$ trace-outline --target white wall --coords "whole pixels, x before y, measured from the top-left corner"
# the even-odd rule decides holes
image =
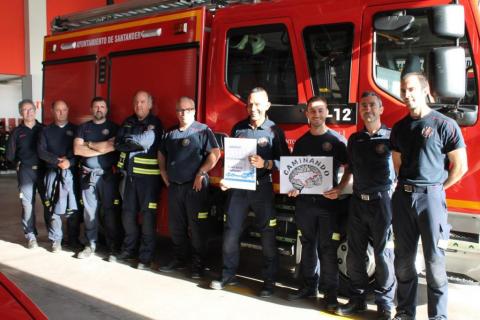
[[[26,52],[25,56],[26,62],[26,71],[27,75],[23,83],[23,98],[30,98],[39,106],[41,106],[42,96],[42,72],[43,50],[43,41],[47,31],[46,10],[46,0],[25,0],[25,44]],[[38,110],[37,117],[40,121],[41,110]]]
[[[22,98],[22,82],[19,78],[18,80],[13,80],[2,82],[0,82],[0,119],[7,118],[20,118],[18,111],[18,103]]]

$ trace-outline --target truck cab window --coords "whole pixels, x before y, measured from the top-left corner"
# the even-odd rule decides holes
[[[297,88],[294,65],[287,28],[280,24],[249,27],[228,30],[227,37],[227,58],[226,83],[229,90],[239,98],[246,100],[249,92],[252,88],[260,86],[266,90],[273,105],[296,105],[298,101]]]
[[[328,99],[329,103],[336,104],[344,104],[348,103],[353,35],[353,25],[346,23],[344,24],[325,25],[308,27],[304,30],[303,34],[313,90],[314,94],[324,96]]]
[[[377,85],[391,95],[400,100],[400,80],[402,75],[409,72],[422,72],[428,75],[429,55],[433,47],[442,47],[455,46],[455,40],[439,37],[433,34],[429,25],[429,9],[427,8],[391,12],[383,12],[379,15],[406,15],[415,17],[413,23],[408,27],[403,30],[389,31],[379,31],[374,33],[374,68],[373,72]],[[470,47],[466,34],[460,41],[460,46],[465,49],[466,64],[467,68],[465,71],[467,82],[466,94],[460,103],[464,105],[476,105],[478,100]],[[444,98],[438,99],[430,102],[453,104],[457,101]]]

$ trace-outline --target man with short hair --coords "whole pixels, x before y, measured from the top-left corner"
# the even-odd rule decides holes
[[[78,239],[79,231],[79,224],[77,200],[75,193],[75,170],[76,160],[73,150],[73,142],[76,126],[68,122],[68,113],[69,109],[65,101],[61,100],[57,100],[52,105],[54,122],[43,129],[41,133],[37,150],[40,158],[46,162],[47,170],[45,176],[45,204],[48,208],[50,216],[49,231],[48,237],[52,242],[52,252],[58,252],[62,250],[62,240],[63,236],[62,227],[62,215],[66,216],[67,224],[68,242],[72,249],[76,249],[79,243]]]
[[[118,180],[113,168],[118,159],[118,155],[115,151],[114,142],[118,128],[116,124],[106,118],[108,108],[106,100],[101,97],[94,97],[91,103],[92,120],[84,123],[78,127],[74,144],[74,154],[80,157],[81,169],[81,187],[84,210],[83,215],[85,227],[85,235],[88,242],[83,251],[76,256],[81,259],[88,258],[95,252],[96,248],[99,220],[102,216],[107,248],[111,257],[114,253],[118,244],[120,218],[117,209],[120,203],[120,197],[118,191]]]
[[[325,306],[328,311],[334,311],[338,303],[338,274],[337,253],[340,237],[339,230],[337,230],[336,217],[340,210],[340,203],[338,199],[342,191],[352,178],[347,163],[346,139],[335,131],[327,127],[326,122],[329,113],[326,98],[315,96],[308,100],[305,113],[310,125],[310,130],[296,141],[292,154],[294,156],[314,156],[331,157],[333,165],[332,169],[333,187],[321,195],[302,195],[298,189],[288,192],[289,197],[296,197],[295,214],[296,223],[299,231],[302,248],[301,272],[304,283],[303,287],[288,296],[288,300],[296,300],[301,298],[317,296],[320,277],[317,271],[317,265],[320,260],[320,268],[325,286]],[[341,165],[345,170],[339,183],[337,177]]]
[[[395,237],[395,270],[398,283],[397,296],[397,312],[394,319],[401,320],[415,319],[418,277],[415,266],[419,236],[421,237],[426,269],[428,308],[428,318],[433,319],[448,319],[447,308],[448,282],[445,266],[445,251],[448,246],[450,226],[447,220],[448,213],[446,207],[445,190],[457,183],[466,172],[468,167],[465,143],[458,125],[455,121],[432,109],[428,105],[429,86],[426,77],[420,73],[407,73],[401,79],[401,97],[410,113],[395,124],[392,130],[391,140],[393,163],[398,176],[398,183],[392,199],[393,213],[392,224]]]
[[[141,232],[137,269],[146,270],[150,268],[154,257],[156,237],[156,219],[157,205],[161,184],[160,171],[158,165],[157,152],[163,130],[163,126],[158,118],[151,113],[153,99],[150,93],[142,90],[134,95],[133,102],[134,114],[125,120],[118,131],[115,143],[116,150],[120,151],[120,158],[118,167],[126,173],[126,181],[123,194],[122,222],[125,231],[122,252],[117,258],[121,260],[131,260],[137,257],[135,253],[139,239],[139,235],[137,214],[139,211],[142,217]]]
[[[345,316],[365,311],[367,307],[365,303],[369,281],[365,264],[365,256],[370,240],[373,248],[375,260],[375,302],[377,306],[377,319],[390,320],[395,292],[395,280],[393,266],[393,240],[391,228],[392,213],[391,204],[391,197],[392,187],[395,179],[389,139],[391,130],[381,123],[381,116],[383,112],[382,100],[375,92],[367,91],[362,94],[359,106],[359,113],[366,127],[351,135],[348,142],[349,167],[353,175],[353,193],[350,203],[349,217],[347,227],[348,246],[347,265],[348,274],[350,279],[350,299],[348,303],[337,308],[336,313]]]
[[[28,99],[24,99],[19,102],[18,106],[20,114],[23,120],[21,124],[12,131],[7,143],[6,156],[7,160],[16,164],[19,194],[22,207],[22,226],[27,242],[27,248],[32,249],[37,248],[38,244],[36,238],[37,235],[35,211],[35,202],[37,189],[42,200],[44,199],[43,184],[43,177],[44,171],[43,164],[39,158],[37,152],[37,145],[40,133],[44,126],[35,120],[36,108],[32,100]],[[46,226],[48,229],[48,211],[44,209],[44,217]]]
[[[275,234],[276,226],[276,213],[274,207],[274,196],[272,182],[272,170],[279,167],[280,156],[289,154],[283,130],[266,117],[266,113],[270,106],[267,92],[262,88],[257,87],[252,90],[248,97],[246,106],[249,117],[238,123],[233,127],[231,136],[237,138],[248,138],[257,140],[257,154],[249,157],[250,164],[256,167],[257,186],[255,191],[249,190],[232,189],[226,215],[225,227],[223,239],[223,267],[221,279],[210,282],[211,289],[222,289],[228,285],[233,285],[237,283],[236,273],[239,263],[239,242],[245,220],[250,208],[255,212],[255,221],[261,235],[264,263],[262,275],[264,283],[259,295],[263,297],[269,297],[273,295],[277,265],[277,250]],[[225,190],[229,186],[222,183],[222,186]]]
[[[203,273],[207,250],[208,222],[208,173],[216,164],[220,156],[220,150],[213,132],[204,124],[195,121],[195,104],[193,100],[187,97],[181,97],[176,104],[176,113],[179,123],[165,134],[158,154],[159,160],[159,165],[163,180],[168,189],[169,229],[174,246],[174,259],[167,265],[159,269],[163,272],[169,272],[185,266],[189,249],[188,231],[190,228],[191,234],[192,259],[191,277],[197,279],[202,277]]]

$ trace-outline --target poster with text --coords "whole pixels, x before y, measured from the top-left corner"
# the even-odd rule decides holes
[[[249,161],[249,156],[257,154],[257,139],[235,138],[225,138],[224,143],[224,184],[230,188],[252,190],[256,190],[256,169]]]

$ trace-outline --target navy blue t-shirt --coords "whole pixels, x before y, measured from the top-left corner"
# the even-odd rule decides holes
[[[395,179],[395,174],[393,166],[391,151],[390,140],[391,129],[387,128],[383,124],[380,129],[371,136],[365,128],[351,135],[349,139],[347,148],[349,159],[349,167],[353,175],[353,191],[359,193],[372,193],[386,191],[390,189]]]
[[[86,142],[100,142],[105,141],[111,138],[116,136],[118,128],[116,124],[108,120],[100,124],[96,124],[91,120],[80,125],[77,130],[76,137],[82,139]],[[99,168],[104,169],[108,169],[115,165],[118,159],[118,152],[111,152],[106,154],[98,156],[90,157],[82,157],[81,160],[82,165],[92,169],[96,169]]]
[[[159,150],[166,159],[166,166],[168,177],[170,181],[179,184],[193,181],[199,169],[212,149],[219,147],[213,132],[209,129],[207,125],[194,121],[186,130],[182,131],[176,126],[167,131],[164,136]]]
[[[348,161],[347,156],[347,152],[346,139],[334,130],[328,129],[323,135],[312,135],[309,131],[297,140],[294,146],[292,156],[314,156],[333,157],[333,186],[338,185],[338,173],[341,165],[346,165]]]
[[[458,124],[453,120],[434,110],[420,119],[413,119],[408,115],[395,124],[392,130],[391,139],[391,145],[393,150],[401,153],[401,164],[398,179],[401,183],[405,183],[420,186],[443,184],[446,180],[448,176],[449,162],[447,154],[456,149],[465,147],[465,143]]]
[[[68,123],[62,127],[57,126],[54,122],[43,129],[40,135],[39,143],[37,149],[39,157],[46,162],[48,168],[56,168],[59,161],[58,158],[65,157],[70,161],[70,167],[74,167],[76,163],[76,158],[73,152],[73,141],[76,130],[76,126],[70,123]]]
[[[26,127],[23,123],[14,129],[8,139],[6,153],[6,158],[11,162],[19,162],[24,165],[31,166],[39,165],[40,161],[37,152],[37,144],[41,130],[43,129],[43,125],[37,122],[32,128]]]
[[[264,160],[273,160],[276,167],[280,167],[279,161],[281,156],[285,156],[289,155],[289,152],[285,137],[283,130],[272,121],[267,118],[264,123],[255,129],[250,124],[248,118],[238,123],[233,127],[231,136],[235,138],[248,138],[257,140],[257,155],[261,156]],[[269,174],[269,170],[261,168],[257,168],[257,178],[261,178]]]

